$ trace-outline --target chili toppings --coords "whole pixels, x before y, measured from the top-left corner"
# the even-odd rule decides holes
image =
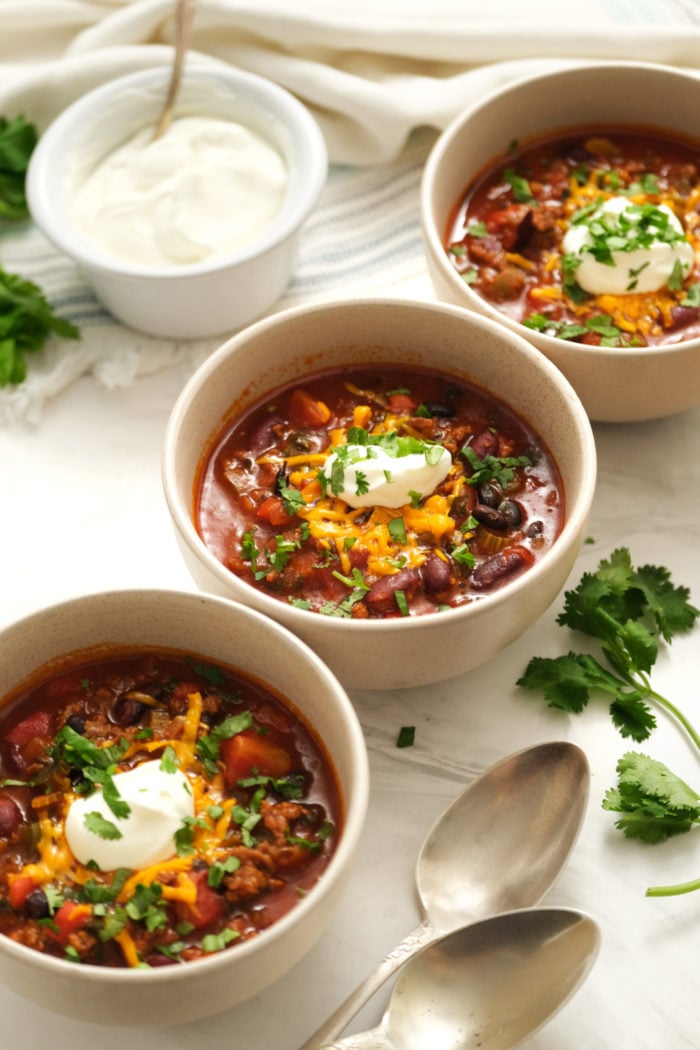
[[[0,932],[29,947],[76,962],[110,966],[149,967],[194,960],[255,936],[291,908],[318,881],[333,851],[342,815],[334,774],[320,742],[294,712],[269,690],[231,670],[176,653],[135,652],[81,665],[37,685],[7,704],[0,723]]]
[[[555,464],[529,425],[493,396],[453,377],[426,369],[379,366],[316,373],[297,385],[278,390],[216,435],[197,484],[196,525],[209,548],[235,574],[280,600],[324,615],[358,618],[381,618],[420,615],[476,600],[528,569],[555,541],[564,520],[564,493]]]
[[[521,148],[514,145],[509,156],[470,188],[459,206],[448,235],[447,250],[457,270],[472,289],[504,313],[528,327],[565,340],[610,347],[679,342],[700,335],[700,148],[689,140],[671,139],[652,131],[600,130],[574,132]]]

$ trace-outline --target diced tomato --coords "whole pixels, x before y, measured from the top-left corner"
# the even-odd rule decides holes
[[[293,520],[292,516],[287,512],[283,499],[278,496],[269,496],[256,508],[256,515],[259,519],[263,520],[276,527],[289,525]]]
[[[43,687],[42,692],[46,699],[49,701],[61,699],[72,694],[78,694],[82,692],[83,674],[77,672],[67,672],[52,679]]]
[[[291,756],[286,750],[258,733],[245,731],[221,742],[220,755],[224,765],[224,779],[227,787],[232,787],[240,780],[256,774],[274,777],[281,777],[291,772],[292,766]]]
[[[179,922],[191,923],[197,929],[207,926],[217,921],[223,916],[225,908],[224,898],[214,889],[208,885],[208,869],[190,873],[190,878],[196,885],[197,894],[195,902],[191,904],[181,901],[176,901],[174,907]]]
[[[26,875],[19,875],[11,881],[8,891],[8,899],[11,906],[15,911],[19,910],[23,905],[30,893],[36,888],[36,884],[30,876]]]
[[[388,401],[390,412],[397,414],[412,414],[418,406],[416,399],[409,394],[404,392],[395,392],[389,395]]]
[[[21,748],[34,738],[48,736],[51,731],[51,716],[46,710],[37,710],[12,728],[6,735],[5,739],[11,743]]]
[[[92,914],[92,909],[90,905],[77,903],[70,901],[65,901],[56,912],[51,921],[52,925],[47,928],[47,934],[60,944],[66,946],[71,935],[84,927]]]
[[[295,423],[310,426],[317,426],[324,425],[330,418],[330,411],[324,402],[315,399],[306,391],[297,387],[291,394],[289,405],[289,411],[290,417]]]

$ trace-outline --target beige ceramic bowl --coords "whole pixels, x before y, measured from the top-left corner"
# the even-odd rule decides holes
[[[554,600],[567,578],[580,547],[595,485],[596,457],[590,425],[578,398],[560,372],[526,341],[503,326],[453,306],[397,300],[366,299],[294,309],[260,322],[227,342],[198,369],[179,397],[167,426],[163,456],[163,479],[166,498],[185,561],[196,582],[204,589],[244,602],[287,626],[314,649],[348,687],[387,689],[420,685],[446,679],[484,663],[521,634]],[[340,367],[349,363],[399,363],[432,367],[470,381],[503,399],[534,426],[557,462],[563,478],[567,510],[566,526],[551,550],[526,573],[483,600],[441,613],[403,619],[373,620],[338,619],[295,608],[257,590],[228,571],[205,546],[193,523],[193,486],[204,451],[223,420],[284,383],[325,367]]]
[[[43,133],[31,159],[27,177],[27,196],[32,218],[50,241],[76,263],[104,306],[120,321],[147,334],[181,340],[229,334],[263,314],[282,295],[293,271],[301,228],[318,201],[326,181],[328,163],[325,142],[315,119],[294,96],[269,80],[222,64],[214,69],[195,68],[185,73],[174,117],[207,117],[241,124],[273,147],[282,156],[288,175],[286,194],[277,215],[252,242],[198,262],[158,266],[115,256],[85,234],[76,218],[75,207],[82,184],[98,163],[139,131],[155,125],[166,93],[169,69],[161,68],[138,71],[103,84],[67,107]],[[237,208],[236,201],[222,200],[223,209]]]
[[[700,76],[667,67],[638,63],[617,62],[580,66],[523,79],[500,90],[457,117],[438,139],[426,164],[422,186],[422,221],[429,273],[439,298],[480,312],[526,337],[560,368],[577,391],[591,419],[612,422],[643,420],[676,414],[700,404],[700,338],[661,348],[626,349],[591,347],[534,332],[511,320],[472,290],[451,265],[444,248],[450,219],[469,185],[490,165],[506,155],[509,144],[572,128],[594,124],[663,129],[700,138]]]
[[[334,764],[345,808],[344,828],[335,853],[321,881],[286,915],[255,939],[195,962],[161,968],[128,970],[82,965],[46,956],[0,935],[0,982],[19,995],[43,1007],[80,1020],[119,1026],[167,1025],[192,1020],[227,1009],[261,992],[297,963],[326,927],[342,894],[363,827],[368,797],[368,765],[363,735],[352,705],[340,684],[313,652],[281,627],[252,610],[211,596],[156,590],[110,592],[77,598],[35,613],[0,632],[3,696],[9,696],[29,675],[71,653],[108,646],[162,646],[219,661],[271,686],[278,695],[289,700],[321,738]]]

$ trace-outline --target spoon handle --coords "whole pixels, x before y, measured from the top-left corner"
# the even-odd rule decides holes
[[[153,135],[153,142],[165,134],[172,120],[175,102],[178,94],[186,55],[189,49],[195,13],[196,0],[176,0],[175,13],[175,56],[165,102],[157,125]]]
[[[319,1050],[323,1047],[330,1047],[361,1008],[403,964],[420,949],[435,940],[440,934],[431,926],[424,922],[397,945],[300,1048],[300,1050]],[[340,1045],[348,1049],[357,1047],[384,1046],[384,1042],[366,1043],[342,1041]],[[376,1030],[373,1037],[380,1038],[379,1030]],[[369,1033],[361,1033],[366,1038]]]

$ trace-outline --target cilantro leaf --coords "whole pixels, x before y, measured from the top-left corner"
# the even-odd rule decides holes
[[[37,285],[16,275],[10,274],[0,267],[0,386],[16,385],[22,382],[26,376],[26,354],[40,349],[49,335],[53,334],[72,339],[79,338],[78,329],[69,322],[55,315],[52,308]]]
[[[660,842],[672,836],[689,831],[693,825],[700,822],[700,796],[665,765],[642,753],[628,752],[617,763],[618,785],[607,791],[602,805],[604,809],[623,814],[616,822],[616,826],[628,837],[637,838],[650,843]]]
[[[35,125],[26,121],[21,115],[11,120],[0,116],[0,219],[12,221],[26,220],[29,216],[25,192],[25,179],[30,159],[38,140],[38,133]]]
[[[84,820],[85,826],[87,830],[105,840],[117,840],[123,837],[122,832],[117,828],[115,824],[105,818],[97,811],[93,811],[86,814]]]

